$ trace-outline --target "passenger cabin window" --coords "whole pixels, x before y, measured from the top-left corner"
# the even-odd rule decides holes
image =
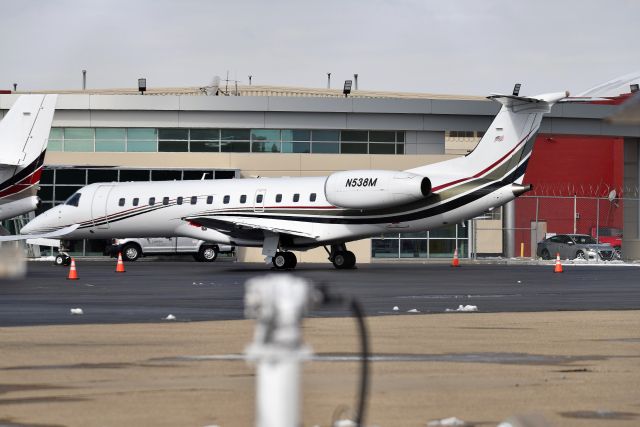
[[[124,206],[125,204],[125,198],[120,198],[119,201],[119,206]]]
[[[152,206],[155,204],[155,197],[151,197],[150,199],[149,197],[149,205]]]
[[[240,203],[242,204],[246,203],[247,197],[246,195],[241,195],[240,199]]]
[[[190,202],[193,205],[197,204],[197,196],[192,196]]]
[[[177,203],[178,205],[182,205],[183,201],[183,197],[178,197],[177,199]]]
[[[275,199],[277,203],[280,203],[282,200],[282,194],[277,194],[276,197],[276,199]]]
[[[169,197],[164,197],[163,200],[163,205],[168,205],[169,203]]]
[[[135,206],[138,206],[139,202],[139,198],[134,198],[132,203],[134,207]]]
[[[67,199],[64,204],[77,207],[78,206],[81,194],[79,193],[75,193]]]
[[[293,202],[299,202],[300,196],[298,193],[295,193],[293,196]]]
[[[316,200],[316,193],[311,193],[309,198],[310,202],[315,202]]]
[[[206,203],[208,204],[212,204],[213,202],[213,196],[207,196]]]
[[[229,195],[225,195],[223,199],[223,203],[226,204],[228,204],[230,200],[230,196]]]
[[[256,197],[256,203],[262,203],[263,199],[263,195],[262,194],[258,194]]]

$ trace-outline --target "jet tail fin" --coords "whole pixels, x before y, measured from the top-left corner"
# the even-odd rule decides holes
[[[18,167],[27,165],[37,159],[46,148],[57,100],[57,95],[22,95],[15,102],[8,112],[0,122],[0,166]]]

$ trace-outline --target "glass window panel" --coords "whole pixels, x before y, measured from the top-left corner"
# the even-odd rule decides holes
[[[197,141],[191,140],[190,145],[190,152],[220,152],[220,143],[217,141]]]
[[[468,221],[465,221],[465,227],[461,226],[463,225],[459,225],[457,226],[458,234],[458,238],[466,238],[468,237],[468,233],[469,225]]]
[[[63,141],[61,140],[49,140],[47,147],[47,150],[50,151],[55,152],[59,152],[63,151]]]
[[[280,130],[266,129],[251,129],[251,141],[280,141]]]
[[[396,146],[395,144],[372,143],[370,143],[369,146],[369,153],[372,154],[395,154]]]
[[[397,144],[396,147],[396,153],[399,154],[404,154],[404,144]]]
[[[456,224],[452,225],[448,225],[438,228],[429,231],[429,238],[456,238]]]
[[[96,140],[120,140],[124,141],[126,138],[126,130],[123,128],[95,128],[95,136]]]
[[[122,152],[126,151],[126,144],[124,140],[96,140],[95,147],[95,152]]]
[[[312,136],[314,141],[329,141],[327,142],[339,141],[340,135],[340,131],[336,130],[313,130]]]
[[[125,204],[125,198],[120,198],[119,201],[119,206],[124,206]]]
[[[280,203],[282,200],[282,194],[277,194],[275,199],[276,201],[276,203]]]
[[[132,205],[134,206],[138,206],[139,202],[139,198],[135,197],[137,198],[133,198]]]
[[[94,152],[94,142],[91,138],[91,140],[64,140],[64,151],[73,152]]]
[[[183,203],[183,197],[179,196],[181,197],[177,197],[176,203],[178,204],[176,205],[182,205]]]
[[[65,140],[73,139],[76,140],[89,140],[93,141],[94,137],[94,128],[64,128],[64,136]]]
[[[86,185],[86,169],[56,169],[56,184],[71,184]]]
[[[455,239],[435,239],[437,240],[429,239],[429,252],[430,258],[452,258],[454,253],[455,245]]]
[[[58,140],[63,139],[63,128],[51,128],[49,136],[49,140]]]
[[[188,152],[188,141],[184,140],[159,140],[158,143],[158,152]]]
[[[468,256],[468,241],[466,240],[458,240],[458,251],[459,257],[463,258],[467,258]]]
[[[310,142],[282,142],[282,153],[310,153]]]
[[[246,203],[247,197],[246,195],[241,195],[240,198],[240,203],[242,203],[242,204]]]
[[[230,200],[230,196],[229,195],[225,195],[223,198],[223,202],[224,204],[228,204]]]
[[[70,255],[74,256],[83,255],[84,251],[84,240],[65,240],[65,247],[67,250],[66,252]]]
[[[190,204],[191,203],[193,205],[197,204],[197,198],[198,200],[197,196],[191,196]]]
[[[150,197],[148,203],[151,206],[155,205],[155,201],[156,201],[155,197]]]
[[[118,171],[109,169],[87,169],[87,183],[89,184],[99,182],[118,182]]]
[[[316,193],[311,193],[309,198],[310,202],[315,202],[316,200]]]
[[[182,180],[182,171],[178,170],[151,170],[151,181],[160,181],[167,180],[165,181],[178,180]]]
[[[300,197],[299,193],[297,193],[293,195],[293,202],[299,202]]]
[[[250,152],[250,141],[225,141],[227,142],[222,142],[221,151],[224,152]]]
[[[326,143],[328,142],[320,143],[314,142],[312,146],[312,152],[315,153],[339,153],[339,143]]]
[[[426,258],[428,255],[428,241],[420,239],[404,239],[400,241],[400,258]]]
[[[343,130],[341,133],[341,141],[366,142],[368,141],[368,131]]]
[[[85,256],[91,255],[95,256],[99,255],[103,255],[106,248],[111,242],[110,240],[100,239],[86,239],[85,242]]]
[[[157,141],[157,128],[127,128],[127,137],[128,141]]]
[[[157,141],[133,141],[129,140],[127,143],[127,152],[158,152],[157,145]]]
[[[169,199],[170,201],[169,197],[163,197],[163,198],[162,204],[164,205],[168,205],[169,203]]]
[[[120,171],[120,182],[135,181],[149,181],[150,171],[148,170],[124,169]]]
[[[192,141],[197,140],[202,141],[219,140],[220,134],[219,129],[190,129],[190,140]]]
[[[252,144],[252,152],[265,152],[276,153],[280,152],[280,142],[258,141],[254,141]]]
[[[158,131],[158,140],[181,140],[185,141],[188,140],[189,133],[189,129],[173,129],[160,128]]]
[[[222,129],[221,132],[221,139],[225,141],[250,140],[250,129]]]
[[[282,141],[311,141],[311,130],[281,130]]]
[[[396,134],[396,132],[392,131],[370,131],[369,134],[369,141],[374,142],[395,142]]]
[[[396,141],[399,142],[405,142],[405,132],[401,131],[397,131],[399,132],[396,132],[396,137],[397,137]]]
[[[235,178],[236,174],[235,171],[215,171],[215,179],[231,179]]]
[[[399,240],[395,239],[372,239],[372,257],[377,258],[398,258],[399,254]]]
[[[53,184],[54,178],[54,170],[46,167],[42,170],[41,181],[40,179],[41,184]]]
[[[67,199],[77,191],[83,187],[81,186],[68,186],[56,185],[55,188],[55,200],[61,202],[65,201]]]
[[[367,143],[348,143],[345,142],[341,143],[341,153],[346,154],[366,154],[367,152]],[[315,148],[315,143],[314,146]]]
[[[209,170],[184,170],[183,173],[183,179],[186,180],[201,180],[204,174],[205,178],[203,179],[213,179],[213,171]]]
[[[206,203],[208,204],[212,204],[213,202],[213,196],[207,196]]]
[[[38,196],[41,200],[45,201],[49,201],[53,200],[53,186],[47,185],[41,185],[39,190],[38,192]]]
[[[427,232],[425,231],[421,231],[423,232],[416,232],[400,233],[400,237],[403,238],[427,238]]]

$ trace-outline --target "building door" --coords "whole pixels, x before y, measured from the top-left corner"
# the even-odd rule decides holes
[[[109,229],[109,223],[107,215],[108,213],[108,201],[109,195],[114,186],[111,185],[99,185],[94,194],[91,207],[93,226],[99,229]]]

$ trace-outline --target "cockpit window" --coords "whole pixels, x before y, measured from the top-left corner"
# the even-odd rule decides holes
[[[67,205],[75,206],[76,207],[78,206],[81,195],[81,193],[75,193],[67,199],[64,204]]]

